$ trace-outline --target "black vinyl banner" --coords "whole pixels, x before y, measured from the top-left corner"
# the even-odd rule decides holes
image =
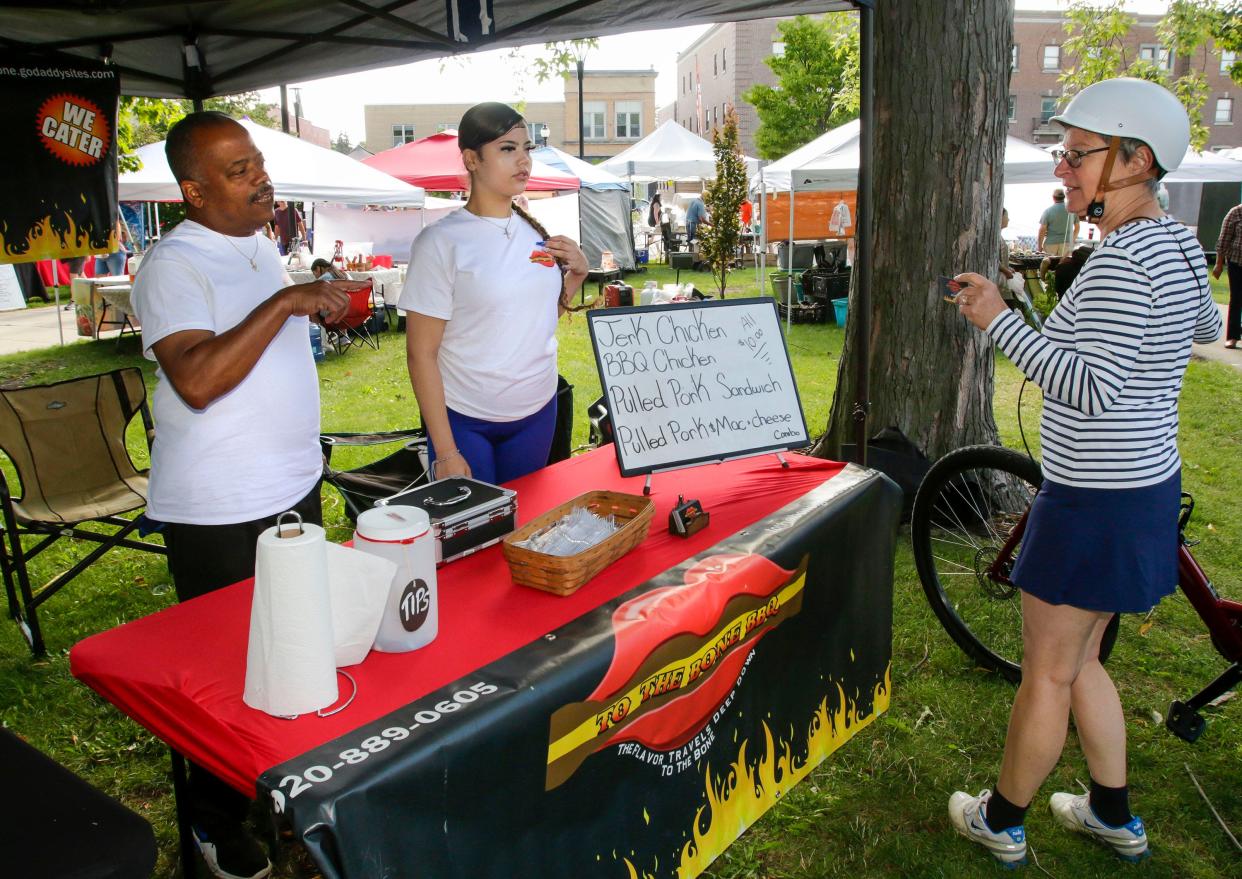
[[[889,707],[893,558],[901,493],[882,475],[851,466],[799,500],[622,596],[447,687],[262,775],[258,793],[307,845],[328,879],[387,877],[688,879],[698,875],[746,829],[839,747],[868,726]]]
[[[0,264],[110,253],[116,250],[117,172],[116,122],[119,99],[119,78],[112,68],[86,60],[61,60],[0,52],[0,102],[6,117],[6,135],[0,139],[0,166],[6,170],[5,196],[0,202]]]

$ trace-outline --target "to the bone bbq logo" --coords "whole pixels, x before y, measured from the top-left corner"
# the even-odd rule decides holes
[[[108,118],[95,103],[75,95],[61,93],[48,98],[39,109],[35,119],[41,142],[54,156],[71,165],[84,167],[99,163],[111,148],[111,132]]]

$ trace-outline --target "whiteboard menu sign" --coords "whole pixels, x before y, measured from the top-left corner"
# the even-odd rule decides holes
[[[608,410],[613,422],[617,458],[623,476],[802,447],[809,442],[796,384],[780,328],[775,302],[765,297],[590,311],[587,319]]]

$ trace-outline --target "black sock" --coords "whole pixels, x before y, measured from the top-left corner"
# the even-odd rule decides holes
[[[1109,825],[1120,827],[1130,822],[1134,818],[1129,809],[1128,798],[1128,786],[1114,787],[1106,787],[1092,779],[1089,796],[1089,803],[1096,816]]]
[[[988,801],[984,814],[985,821],[992,832],[997,833],[1012,827],[1021,826],[1024,822],[1024,818],[1029,806],[1017,806],[1003,796],[998,789],[994,789]]]

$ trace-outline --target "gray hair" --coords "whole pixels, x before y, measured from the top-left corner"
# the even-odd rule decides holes
[[[1151,150],[1150,146],[1139,139],[1127,137],[1121,137],[1118,151],[1119,157],[1125,162],[1129,162],[1137,153],[1140,147],[1146,147]],[[1157,173],[1157,177],[1147,180],[1143,184],[1154,197],[1157,193],[1159,186],[1159,180],[1164,177],[1166,173],[1156,161],[1154,151],[1152,151],[1152,164]]]

